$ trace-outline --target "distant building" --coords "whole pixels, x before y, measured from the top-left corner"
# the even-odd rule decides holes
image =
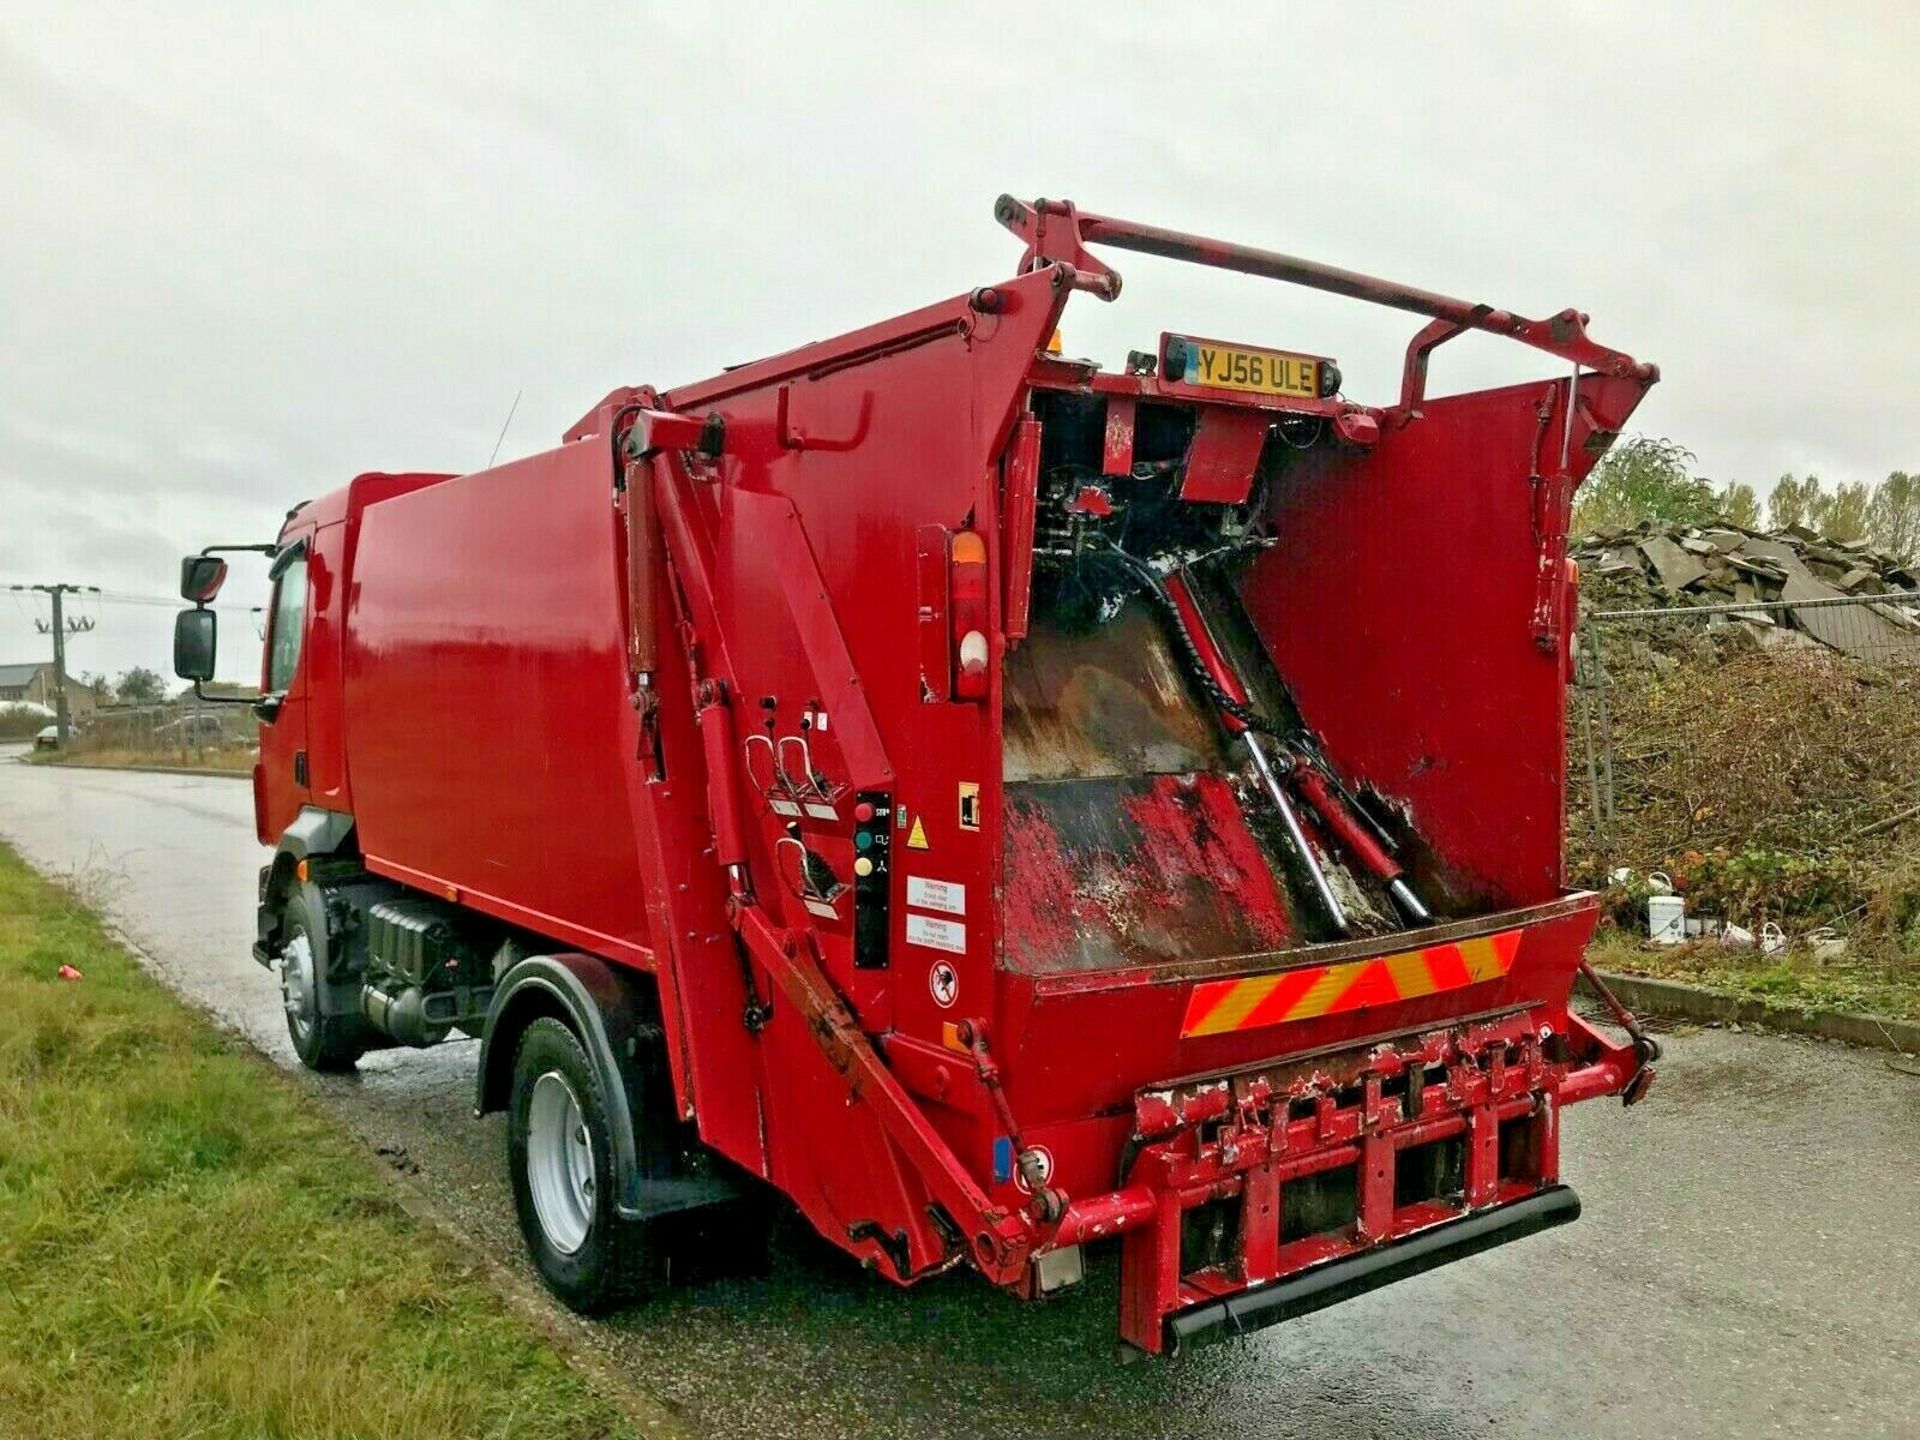
[[[49,660],[43,662],[0,665],[0,702],[29,701],[57,708],[54,666]],[[65,687],[70,715],[91,712],[96,706],[96,697],[90,689],[69,675]]]

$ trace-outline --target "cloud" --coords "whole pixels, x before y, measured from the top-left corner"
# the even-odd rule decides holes
[[[1005,276],[1018,251],[989,218],[996,193],[1069,195],[1096,209],[1251,242],[1538,314],[1579,305],[1598,336],[1664,368],[1638,421],[1693,448],[1708,474],[1765,484],[1788,468],[1862,480],[1920,464],[1920,356],[1897,320],[1920,311],[1920,274],[1905,258],[1920,224],[1920,97],[1907,82],[1920,48],[1905,6],[1857,7],[1808,24],[1801,6],[1768,2],[1639,13],[1608,5],[1255,7],[1113,4],[1070,16],[1031,6],[713,5],[624,12],[585,7],[48,6],[0,43],[0,353],[0,580],[68,578],[167,594],[182,549],[270,532],[287,506],[370,468],[470,468],[484,462],[515,393],[524,392],[503,454],[541,448],[615,383],[678,383]],[[1391,396],[1410,317],[1128,255],[1120,303],[1074,302],[1067,345],[1110,363],[1172,326],[1338,354],[1360,398]],[[1438,389],[1540,374],[1542,363],[1508,345],[1461,342],[1436,359]],[[98,639],[106,667],[155,662],[149,632]],[[31,640],[0,627],[0,654]]]

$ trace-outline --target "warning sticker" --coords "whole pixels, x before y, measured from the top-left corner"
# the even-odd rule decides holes
[[[958,824],[963,831],[978,831],[980,827],[980,785],[976,782],[961,782],[958,787]]]
[[[925,832],[921,817],[915,817],[906,842],[909,849],[927,850],[930,848]]]
[[[929,970],[929,988],[935,1003],[943,1009],[952,1007],[957,1000],[958,986],[958,976],[953,966],[946,961],[938,961]]]
[[[964,954],[966,949],[966,933],[964,924],[910,913],[906,920],[905,936],[908,943],[956,954]]]
[[[1043,1189],[1052,1178],[1054,1166],[1054,1160],[1049,1149],[1041,1144],[1032,1147],[1040,1184]],[[1024,1194],[1032,1194],[1032,1187],[1024,1171],[1016,1163],[1012,1179],[1017,1189]]]
[[[966,887],[960,883],[909,875],[907,882],[907,902],[909,906],[963,916],[966,912]]]

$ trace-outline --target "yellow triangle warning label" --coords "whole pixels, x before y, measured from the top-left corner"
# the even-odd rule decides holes
[[[930,849],[921,818],[916,816],[912,824],[906,843],[909,848],[921,850]]]

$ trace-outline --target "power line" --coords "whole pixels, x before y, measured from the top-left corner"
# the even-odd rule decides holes
[[[95,598],[96,603],[116,605],[174,609],[185,608],[177,598],[103,592]],[[261,605],[247,606],[235,604],[214,604],[200,607],[236,613],[264,613],[266,607]]]
[[[523,390],[517,391],[487,464],[487,468],[491,468],[517,409],[518,401],[522,398]]]
[[[32,619],[39,633],[55,635],[55,672],[56,710],[62,744],[70,738],[70,721],[66,698],[65,640],[70,636],[95,630],[98,610],[102,604],[139,608],[180,609],[179,598],[109,590],[96,586],[62,583],[56,584],[11,583],[4,586],[24,618]],[[259,618],[267,613],[267,606],[230,604],[202,607],[251,618],[256,637],[264,641],[266,628]],[[48,595],[52,603],[53,619],[50,623],[27,615],[21,597],[37,592]],[[64,614],[63,601],[89,604],[96,612],[95,616]]]
[[[88,603],[96,606],[102,604],[178,609],[183,608],[183,603],[179,598],[106,590],[91,586],[84,598]],[[257,614],[266,612],[263,605],[216,604],[206,607],[231,613]],[[16,584],[6,587],[11,591],[23,592],[38,589],[43,587]]]

